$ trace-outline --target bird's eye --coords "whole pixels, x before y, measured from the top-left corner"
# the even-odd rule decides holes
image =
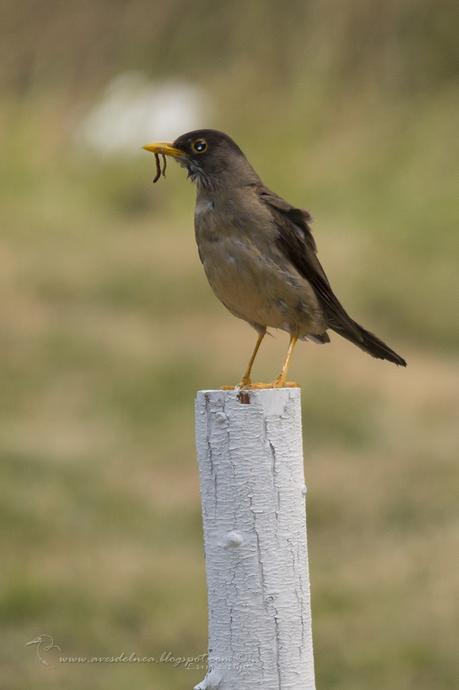
[[[193,142],[192,147],[193,151],[197,153],[204,153],[207,149],[207,143],[205,139],[198,139]]]

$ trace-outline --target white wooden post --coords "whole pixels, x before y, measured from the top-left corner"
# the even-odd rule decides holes
[[[208,390],[198,392],[196,403],[196,431],[204,531],[209,611],[209,669],[205,679],[193,690],[315,690],[306,532],[305,494],[302,447],[300,388],[241,391]]]

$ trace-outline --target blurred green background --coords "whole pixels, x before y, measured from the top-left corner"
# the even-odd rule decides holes
[[[322,690],[439,690],[457,687],[458,554],[458,323],[453,281],[457,276],[457,216],[453,212],[453,158],[457,30],[453,2],[428,0],[367,0],[190,2],[5,0],[0,11],[1,382],[1,449],[0,688],[53,688],[106,690],[191,688],[205,673],[171,664],[41,664],[30,641],[50,633],[65,655],[196,656],[207,651],[206,596],[197,469],[194,454],[193,405],[194,391],[239,381],[255,334],[223,309],[208,287],[195,250],[192,223],[194,190],[172,163],[166,179],[152,187],[153,158],[140,150],[141,144],[197,126],[222,128],[236,139],[269,187],[313,213],[319,252],[333,285],[352,315],[408,359],[406,371],[372,359],[336,336],[329,346],[300,345],[290,373],[303,387],[304,436],[317,686]],[[288,340],[279,332],[265,344],[256,366],[256,377],[266,380],[277,374]]]

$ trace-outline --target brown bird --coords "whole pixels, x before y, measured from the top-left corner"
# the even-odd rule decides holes
[[[287,382],[288,367],[297,340],[310,340],[321,344],[331,342],[327,330],[334,331],[375,358],[384,359],[404,367],[406,361],[373,334],[362,327],[349,316],[335,295],[317,256],[316,244],[310,228],[311,217],[308,211],[296,208],[267,188],[235,142],[223,132],[203,128],[178,137],[172,144],[157,142],[143,147],[156,155],[158,180],[160,173],[159,156],[171,156],[187,170],[188,176],[196,185],[195,231],[199,254],[208,280],[215,294],[231,313],[252,325],[258,333],[258,339],[239,387],[281,387],[295,384]],[[255,358],[268,327],[284,330],[291,334],[287,355],[278,378],[272,384],[252,384],[251,373]]]

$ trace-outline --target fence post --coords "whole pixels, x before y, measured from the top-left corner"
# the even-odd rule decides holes
[[[198,392],[196,402],[196,439],[199,464],[208,592],[209,646],[209,668],[205,679],[193,690],[315,690],[306,532],[305,495],[301,425],[301,391],[297,388],[236,391],[211,390]]]

